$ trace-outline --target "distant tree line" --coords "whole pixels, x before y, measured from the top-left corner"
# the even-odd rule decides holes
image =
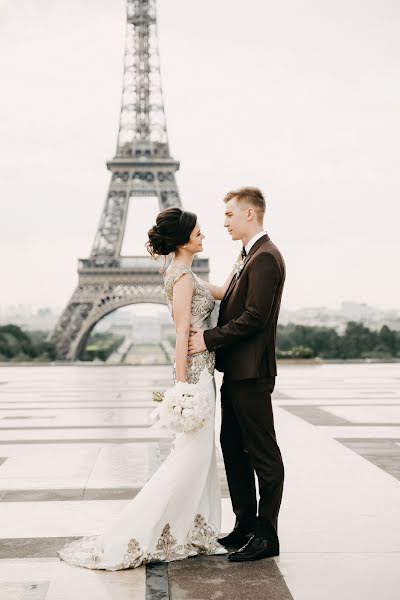
[[[18,326],[10,324],[4,326],[0,326],[0,361],[27,362],[25,361],[47,362],[56,360],[56,349],[54,344],[46,340],[47,336],[47,332],[25,332]],[[122,344],[124,337],[110,332],[103,333],[99,332],[91,335],[80,357],[81,360],[91,361],[98,359],[105,361],[109,356],[113,352]]]
[[[277,350],[278,358],[311,358],[318,357],[324,359],[344,359],[375,358],[380,359],[400,357],[400,332],[392,330],[385,325],[378,331],[374,331],[360,323],[352,321],[347,323],[344,333],[340,336],[334,328],[311,326],[295,325],[291,324],[278,326],[277,341]]]
[[[290,324],[285,326],[279,324],[277,338],[277,358],[290,358],[357,359],[370,358],[383,359],[400,358],[400,332],[392,330],[385,325],[378,331],[371,330],[363,324],[351,321],[347,323],[346,329],[342,335],[338,334],[334,328]],[[46,340],[47,332],[25,332],[18,326],[10,324],[0,327],[0,361],[8,361],[21,362],[25,361],[48,362],[56,359],[56,349],[53,343]],[[91,361],[98,359],[105,361],[122,343],[124,338],[111,332],[92,333],[85,348],[81,354],[80,359]],[[175,345],[175,339],[171,336],[170,342]]]
[[[30,361],[45,362],[54,360],[56,357],[56,350],[54,344],[46,340],[47,334],[43,332],[32,332],[26,333],[18,326],[10,324],[4,326],[0,326],[0,361],[14,361],[19,362]]]

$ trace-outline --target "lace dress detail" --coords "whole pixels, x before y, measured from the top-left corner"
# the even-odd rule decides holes
[[[173,533],[171,526],[168,522],[163,528],[153,552],[149,553],[144,552],[137,539],[131,538],[127,544],[123,558],[117,564],[102,565],[102,551],[95,549],[98,536],[91,536],[68,543],[64,548],[58,551],[60,558],[73,565],[95,570],[99,569],[114,571],[133,568],[153,562],[167,562],[184,559],[199,554],[211,555],[224,553],[217,541],[218,533],[213,526],[209,525],[203,515],[197,514],[185,543],[179,544]]]
[[[165,276],[164,285],[170,312],[173,318],[173,290],[175,283],[179,280],[182,275],[188,273],[192,278],[194,285],[191,307],[191,325],[195,326],[199,326],[205,329],[212,328],[211,317],[215,305],[215,301],[210,292],[188,266],[181,264],[177,264],[170,267]],[[207,350],[194,355],[188,355],[187,364],[187,381],[194,384],[198,382],[202,371],[205,367],[212,376],[215,368],[215,353]],[[174,357],[173,377],[175,382],[176,376],[176,366]]]

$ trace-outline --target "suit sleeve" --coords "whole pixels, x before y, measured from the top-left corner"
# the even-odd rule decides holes
[[[204,331],[204,339],[207,349],[211,351],[216,348],[232,345],[254,334],[264,327],[267,322],[271,312],[275,295],[281,278],[279,266],[274,256],[270,253],[260,253],[252,261],[248,274],[248,289],[244,312],[237,318],[231,320],[224,325]]]

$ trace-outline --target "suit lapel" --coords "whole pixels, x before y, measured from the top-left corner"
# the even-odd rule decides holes
[[[266,233],[258,239],[253,245],[250,250],[246,258],[246,259],[242,270],[238,278],[235,273],[224,296],[221,301],[221,303],[226,301],[232,292],[239,278],[242,274],[244,270],[247,266],[255,252],[262,244],[270,239]]]

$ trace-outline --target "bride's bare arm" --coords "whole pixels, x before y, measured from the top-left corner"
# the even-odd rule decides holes
[[[175,284],[173,290],[173,311],[176,334],[175,359],[176,359],[176,381],[187,382],[187,367],[188,345],[191,315],[191,303],[193,292],[193,280],[190,274],[183,274]]]
[[[235,273],[235,268],[233,267],[227,278],[222,286],[218,286],[207,281],[202,280],[205,286],[208,288],[215,300],[221,300],[225,294],[228,288],[233,276]],[[241,259],[241,254],[237,257],[236,262]]]

